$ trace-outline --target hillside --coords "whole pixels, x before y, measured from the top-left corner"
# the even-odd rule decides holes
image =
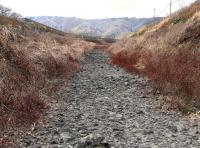
[[[161,20],[144,26],[135,32],[129,33],[121,39],[102,38],[89,36],[82,36],[64,32],[26,18],[14,14],[10,10],[2,7],[2,10],[8,10],[12,13],[2,14],[0,5],[0,131],[0,148],[24,147],[33,148],[51,148],[55,147],[78,148],[101,148],[164,147],[175,147],[179,148],[190,147],[200,147],[200,39],[200,0]],[[120,26],[130,27],[127,22],[128,18],[112,19],[108,21],[116,21],[118,25],[109,26],[110,24],[104,23],[96,19],[92,30],[90,23],[84,21],[85,30],[95,34],[96,22],[99,21],[99,26],[107,30],[126,32],[119,30]],[[78,18],[75,23],[67,23],[69,28],[80,23]],[[39,4],[44,8],[48,1]],[[89,7],[92,1],[85,2]],[[32,9],[34,4],[39,5],[32,0]],[[130,31],[135,31],[132,25]],[[56,8],[56,2],[52,8]],[[121,0],[123,5],[125,0]],[[58,22],[62,26],[63,22]]]
[[[121,18],[101,19],[90,19],[92,20],[83,19],[72,17],[68,18],[62,17],[41,16],[43,17],[31,17],[30,19],[54,28],[67,32],[69,32],[77,34],[87,34],[91,36],[95,36],[112,37],[120,38],[128,33],[136,31],[137,29],[146,24],[152,23],[156,19],[152,18]],[[161,18],[156,18],[157,21]]]
[[[145,26],[135,33],[131,33],[118,42],[112,45],[109,49],[109,51],[112,55],[112,59],[113,63],[123,67],[128,71],[133,73],[137,73],[141,75],[149,78],[153,82],[157,92],[161,92],[168,95],[173,97],[166,97],[164,100],[170,103],[169,108],[173,108],[180,109],[187,112],[193,107],[200,108],[200,83],[199,85],[200,68],[200,0],[198,0],[190,6],[189,6],[175,13],[170,17],[168,17],[160,22],[156,24],[150,25]]]
[[[13,129],[38,122],[43,109],[47,107],[51,98],[57,97],[54,95],[60,86],[65,84],[68,77],[74,72],[79,69],[79,65],[78,60],[93,48],[95,44],[84,41],[71,34],[64,33],[60,31],[32,22],[25,22],[4,16],[0,16],[0,81],[1,85],[0,90],[0,130],[5,131],[8,129]],[[4,141],[5,132],[0,132],[0,148]]]

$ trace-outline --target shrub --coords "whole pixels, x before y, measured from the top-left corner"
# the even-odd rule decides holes
[[[195,55],[193,52],[186,49],[180,49],[174,53],[172,53],[168,55],[165,53],[158,54],[158,55],[148,61],[146,66],[146,72],[147,76],[153,80],[159,87],[164,88],[169,85],[171,85],[171,88],[181,93],[185,96],[190,98],[197,99],[200,95],[200,87],[199,83],[200,69],[200,62],[198,59],[200,58],[200,54],[199,53],[195,53]]]
[[[157,89],[165,93],[169,93],[168,92],[177,94],[181,97],[185,99],[190,102],[196,100],[195,102],[200,99],[200,59],[200,51],[194,51],[186,49],[179,49],[173,52],[160,52],[152,54],[153,53],[145,54],[141,54],[141,51],[136,51],[130,54],[126,51],[122,51],[115,55],[114,54],[112,60],[113,64],[115,64],[125,68],[128,72],[132,72],[146,76],[153,81]],[[137,66],[141,59],[143,59],[144,68],[140,70]]]
[[[118,53],[117,54],[112,56],[112,63],[125,68],[128,72],[133,72],[137,73],[139,72],[137,68],[135,66],[140,59],[141,57],[141,55],[139,51],[135,51],[135,52],[129,54],[129,53],[125,51],[122,51]]]
[[[180,23],[182,23],[183,22],[181,18],[176,18],[173,22],[174,25]]]

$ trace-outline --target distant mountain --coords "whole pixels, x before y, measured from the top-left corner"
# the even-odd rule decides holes
[[[146,24],[148,24],[161,19],[162,18],[126,18],[128,17],[120,18],[99,19],[90,19],[92,20],[86,19],[82,19],[74,17],[60,17],[46,16],[43,16],[39,17],[31,17],[29,18],[35,21],[46,25],[63,31],[78,34],[85,34],[93,36],[114,37],[119,38],[127,34],[127,33],[136,31],[137,29]]]

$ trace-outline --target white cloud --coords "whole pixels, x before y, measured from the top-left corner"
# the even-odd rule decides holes
[[[61,16],[72,17],[72,16],[84,18],[99,18],[120,17],[152,17],[153,15],[153,8],[156,8],[158,13],[165,7],[169,4],[169,0],[113,0],[16,0],[0,0],[0,4],[4,4],[3,5],[11,8],[15,11],[25,16]],[[173,10],[177,10],[179,8],[179,4],[177,3],[173,5]],[[160,15],[162,16],[169,12],[169,8]],[[181,2],[184,1],[190,2],[195,0],[180,0]]]

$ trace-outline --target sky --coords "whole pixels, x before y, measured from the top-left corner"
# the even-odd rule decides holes
[[[0,4],[10,8],[14,11],[26,17],[33,16],[54,16],[75,17],[87,19],[100,19],[104,18],[123,17],[139,17],[137,18],[146,17],[153,17],[154,13],[154,7],[156,16],[165,16],[169,14],[169,6],[170,0],[0,0]],[[176,11],[183,6],[187,5],[196,0],[173,0],[172,11]]]

